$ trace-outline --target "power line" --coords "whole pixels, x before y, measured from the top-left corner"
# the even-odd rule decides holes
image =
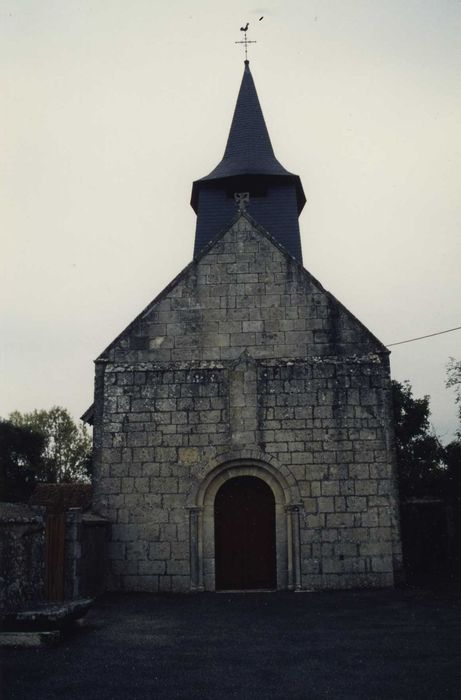
[[[461,326],[457,327],[438,332],[433,333],[410,339],[402,341],[386,344],[387,347],[408,343],[418,341],[423,339],[440,335],[456,331],[461,329]]]

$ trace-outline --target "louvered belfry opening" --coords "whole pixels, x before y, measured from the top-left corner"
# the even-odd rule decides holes
[[[223,484],[216,495],[214,508],[215,528],[215,552],[216,590],[241,590],[272,589],[276,588],[275,500],[271,488],[261,479],[250,476],[243,476],[230,479]]]

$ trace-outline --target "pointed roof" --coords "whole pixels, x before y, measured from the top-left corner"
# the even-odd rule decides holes
[[[279,162],[275,156],[258,97],[253,79],[249,67],[249,62],[245,60],[245,67],[226,147],[223,158],[217,167],[207,176],[201,179],[205,180],[244,174],[291,175]]]
[[[302,209],[306,200],[299,176],[292,174],[281,165],[275,156],[254,83],[249,66],[249,61],[246,59],[244,71],[231,126],[224,155],[220,163],[206,176],[194,182],[191,203],[195,211],[197,203],[199,183],[226,178],[244,175],[280,176],[290,178],[296,185],[298,204],[298,214]]]

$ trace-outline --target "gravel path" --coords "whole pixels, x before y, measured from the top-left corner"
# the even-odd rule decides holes
[[[106,595],[90,612],[84,623],[69,631],[57,647],[31,650],[3,650],[0,698],[4,700],[69,700],[208,699],[238,698],[244,700],[342,698],[376,700],[461,698],[461,602],[452,598],[438,598],[433,595],[388,590],[320,593],[203,594],[186,596]]]

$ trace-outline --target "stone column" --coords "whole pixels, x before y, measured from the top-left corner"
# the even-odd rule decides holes
[[[203,578],[203,566],[202,535],[202,513],[203,509],[200,507],[191,507],[189,510],[190,548],[190,590],[194,592],[204,591]]]
[[[289,589],[296,591],[301,590],[301,560],[300,537],[300,513],[301,507],[298,503],[287,506],[286,510],[288,515],[289,537],[289,544],[291,556],[291,568],[289,565]]]

